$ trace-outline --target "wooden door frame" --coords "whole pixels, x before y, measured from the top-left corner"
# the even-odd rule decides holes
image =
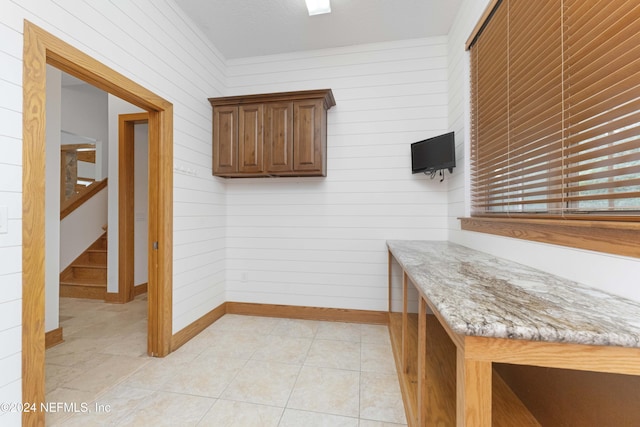
[[[134,160],[135,124],[148,124],[149,118],[148,112],[142,113],[124,114],[118,115],[118,292],[114,294],[107,293],[107,301],[125,303],[133,300],[135,296],[134,276],[135,250],[134,240],[135,236],[134,183],[135,164]],[[153,252],[153,240],[148,239],[148,253]],[[148,212],[152,212],[153,207],[149,205]],[[149,184],[149,195],[152,190]],[[147,145],[150,149],[150,139]]]
[[[49,64],[147,111],[149,116],[149,182],[155,183],[149,189],[149,240],[157,243],[157,248],[149,253],[148,351],[153,356],[164,356],[169,353],[172,333],[172,316],[173,148],[173,105],[160,97],[35,25],[25,19],[24,24],[23,69],[23,112],[22,245],[22,401],[36,404],[39,411],[22,413],[23,426],[45,425],[45,413],[40,411],[40,403],[45,401],[45,183],[46,64]]]

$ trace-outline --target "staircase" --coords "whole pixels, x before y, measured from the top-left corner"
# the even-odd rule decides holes
[[[107,231],[102,236],[97,239],[89,248],[71,263],[60,275],[60,297],[66,297],[105,300],[107,289]]]

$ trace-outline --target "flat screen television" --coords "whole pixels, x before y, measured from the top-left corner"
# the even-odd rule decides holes
[[[456,165],[455,158],[455,145],[454,132],[450,132],[442,135],[437,136],[413,143],[411,145],[412,173],[418,173],[422,172],[434,174],[437,171],[447,169],[451,172]]]

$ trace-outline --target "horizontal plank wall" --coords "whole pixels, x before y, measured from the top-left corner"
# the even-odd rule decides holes
[[[174,230],[173,329],[178,330],[204,315],[224,301],[223,253],[224,249],[224,183],[211,177],[211,110],[206,97],[223,95],[226,77],[223,60],[216,50],[172,2],[74,2],[72,8],[64,2],[44,2],[35,0],[3,1],[0,16],[0,92],[0,204],[0,210],[7,206],[8,233],[0,235],[0,343],[0,401],[20,402],[21,290],[21,266],[22,73],[23,20],[28,20],[171,102],[174,106],[174,166],[180,171],[188,170],[188,174],[176,172],[174,178]],[[0,414],[0,424],[4,426],[20,426],[21,413]]]
[[[328,112],[328,169],[326,178],[258,179],[229,180],[227,199],[227,301],[387,311],[387,260],[386,239],[447,239],[447,182],[430,181],[425,175],[411,175],[410,143],[445,132],[447,128],[447,38],[438,37],[228,61],[228,95],[331,88],[338,104]]]
[[[469,127],[469,76],[468,53],[464,49],[465,43],[475,25],[491,0],[464,0],[448,36],[449,129],[456,132],[457,165],[461,166],[450,183],[448,197],[449,203],[448,224],[452,241],[505,258],[548,271],[554,274],[640,301],[640,288],[636,284],[636,279],[640,274],[640,259],[599,253],[472,232],[460,230],[459,217],[469,216],[470,207],[470,196],[468,147]]]
[[[22,257],[22,80],[22,54],[23,45],[22,22],[5,9],[4,1],[0,18],[0,94],[0,172],[0,216],[8,217],[6,233],[0,234],[0,281],[1,285],[0,299],[0,402],[21,402],[22,332],[22,275],[21,271]],[[0,426],[20,426],[22,413],[0,411]]]

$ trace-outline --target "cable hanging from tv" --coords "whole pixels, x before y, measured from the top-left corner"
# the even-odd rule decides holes
[[[423,172],[425,175],[429,175],[431,180],[433,180],[438,172],[441,178],[439,182],[443,182],[445,178],[444,169],[433,169],[431,170],[426,170]],[[448,168],[451,174],[453,168]]]

